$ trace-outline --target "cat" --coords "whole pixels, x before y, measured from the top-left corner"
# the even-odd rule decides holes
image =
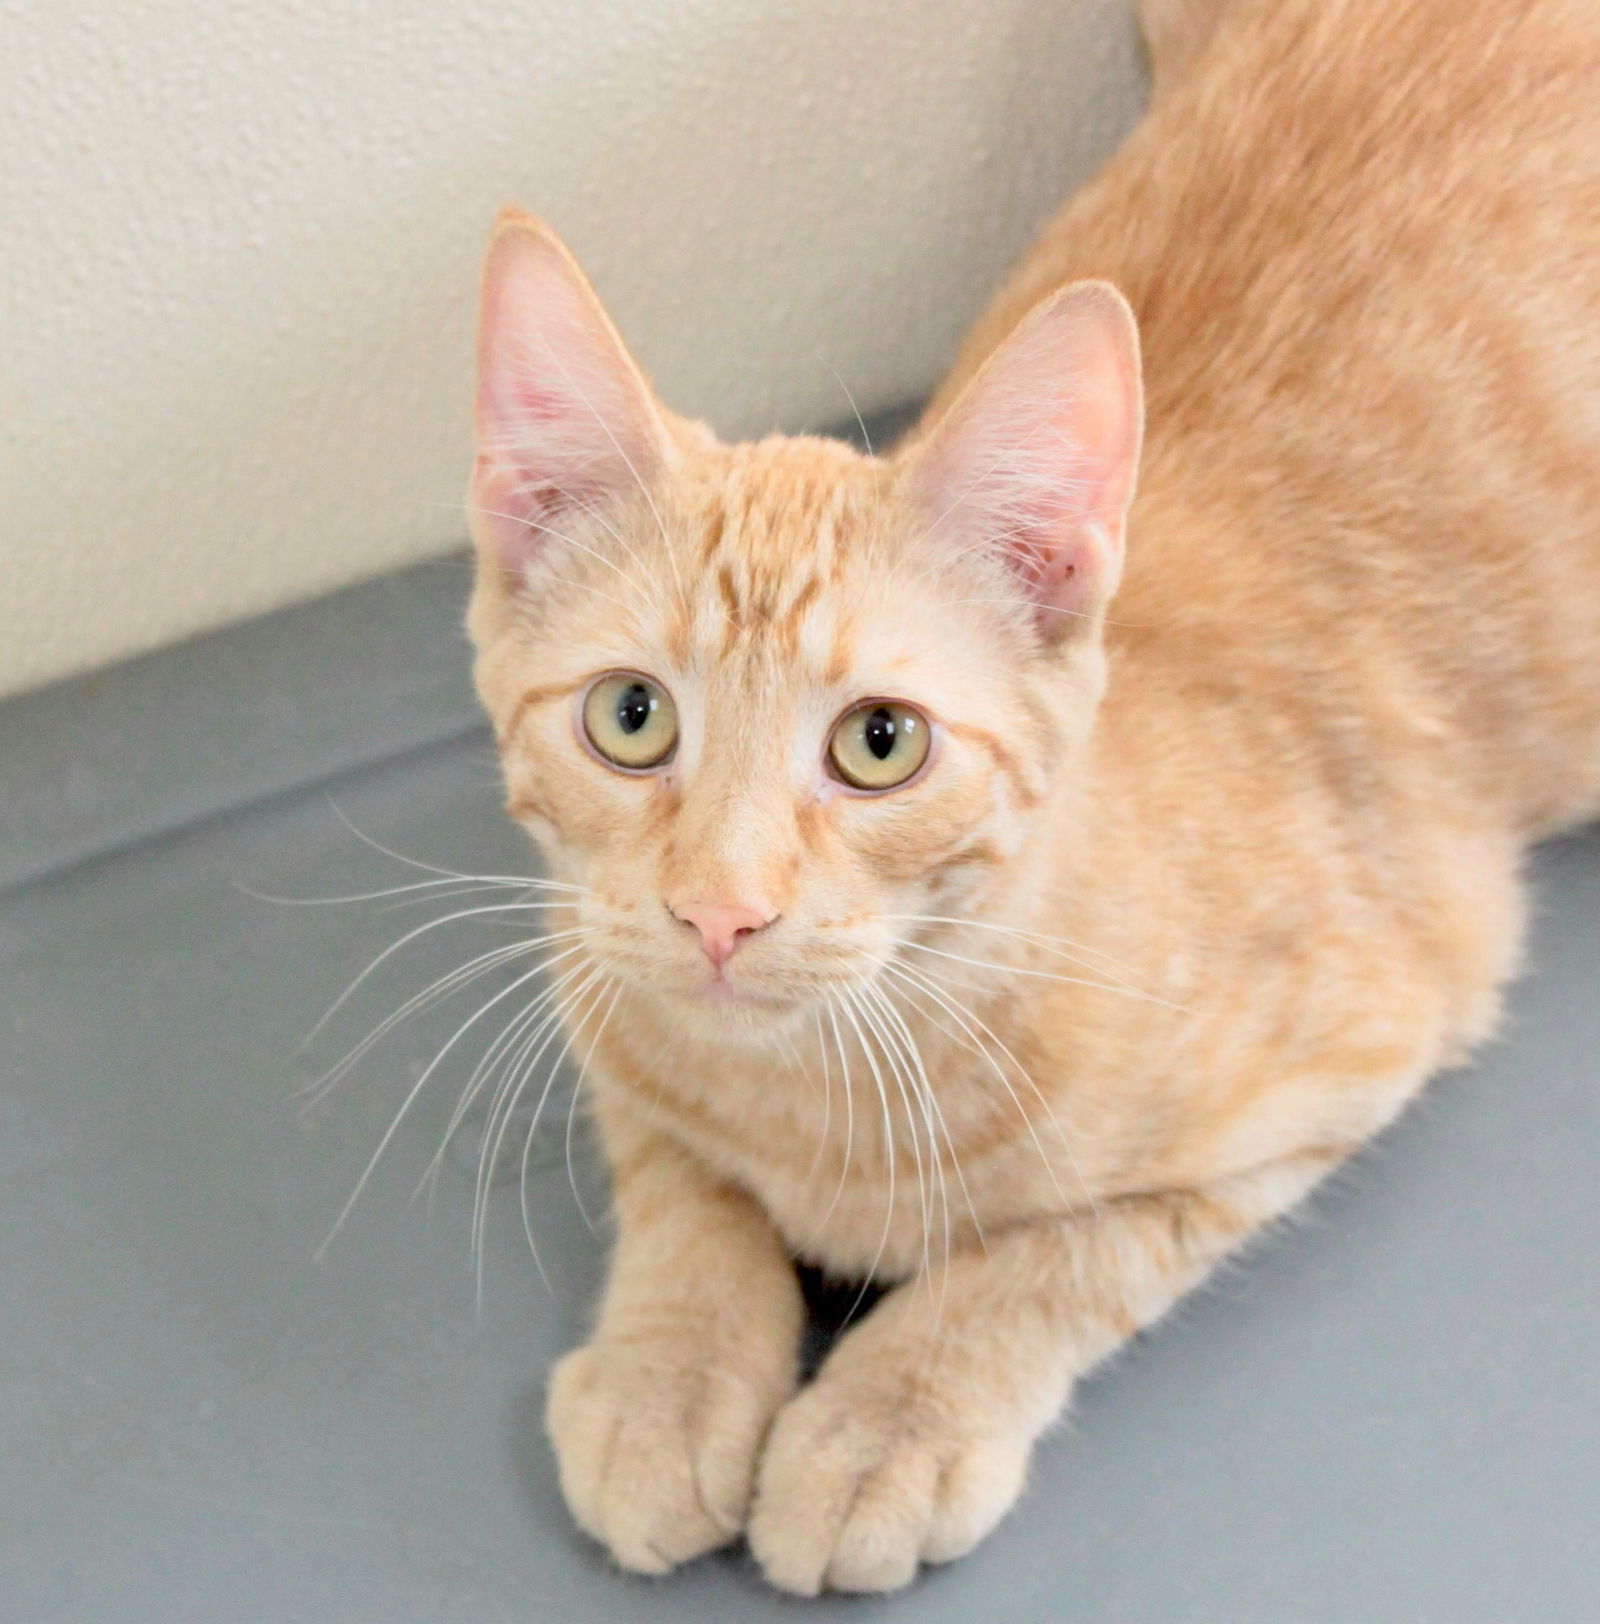
[[[547,1421],[571,1513],[627,1569],[657,1574],[743,1535],[771,1583],[791,1592],[891,1589],[977,1545],[1019,1496],[1032,1449],[1081,1377],[1301,1198],[1491,1030],[1523,937],[1522,852],[1600,804],[1600,17],[1587,0],[1143,0],[1155,90],[1142,126],[1042,235],[979,322],[915,430],[888,456],[805,436],[729,446],[660,404],[568,252],[537,219],[508,211],[493,234],[483,285],[473,530],[480,565],[470,614],[479,691],[499,737],[510,812],[541,844],[572,921],[568,1014],[614,1181],[615,1255],[593,1338],[553,1370]],[[798,1259],[888,1288],[801,1386]]]

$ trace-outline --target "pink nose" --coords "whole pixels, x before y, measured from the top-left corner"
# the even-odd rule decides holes
[[[744,939],[771,923],[775,915],[752,905],[690,902],[670,908],[678,919],[694,927],[699,935],[702,948],[714,967],[720,970]]]

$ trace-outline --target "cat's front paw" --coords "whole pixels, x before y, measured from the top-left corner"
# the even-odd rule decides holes
[[[745,1523],[760,1448],[772,1418],[793,1387],[788,1373],[732,1367],[707,1350],[669,1337],[597,1341],[564,1357],[551,1373],[546,1423],[557,1454],[562,1492],[575,1519],[585,1532],[606,1545],[621,1567],[656,1575],[737,1538]]]
[[[751,1547],[772,1584],[797,1594],[814,1595],[824,1588],[861,1592],[894,1590],[912,1581],[920,1563],[943,1563],[967,1553],[993,1529],[1021,1492],[1031,1446],[1027,1437],[988,1435],[939,1406],[920,1402],[891,1382],[862,1382],[826,1372],[781,1412],[762,1460],[757,1496],[748,1532]]]

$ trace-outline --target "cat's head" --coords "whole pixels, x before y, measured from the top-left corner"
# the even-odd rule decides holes
[[[584,889],[573,911],[585,953],[608,974],[705,1020],[765,1029],[876,973],[919,919],[959,915],[1016,873],[1042,815],[1082,754],[1104,680],[1101,619],[1117,584],[1142,427],[1137,342],[1129,308],[1107,284],[1076,284],[1038,305],[938,423],[886,459],[813,437],[728,445],[661,406],[566,249],[535,219],[510,213],[498,225],[487,262],[480,329],[477,462],[469,501],[480,566],[471,616],[479,689],[499,736],[511,814],[539,840],[557,876]]]

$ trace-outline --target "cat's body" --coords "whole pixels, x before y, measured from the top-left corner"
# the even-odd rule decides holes
[[[657,558],[650,626],[615,646],[617,614],[584,598],[628,594],[587,555],[554,572],[480,533],[487,567],[475,614],[481,687],[503,737],[512,805],[551,845],[558,873],[606,893],[594,949],[627,995],[574,1013],[618,1187],[619,1254],[596,1340],[558,1371],[551,1402],[564,1485],[579,1520],[634,1568],[658,1570],[737,1533],[776,1582],[881,1589],[972,1545],[1016,1494],[1032,1441],[1065,1401],[1073,1380],[1289,1206],[1491,1026],[1522,930],[1518,864],[1529,841],[1600,804],[1600,15],[1560,0],[1272,0],[1149,4],[1157,96],[1125,151],[1054,222],[980,324],[907,451],[889,463],[818,442],[716,447],[703,430],[673,422],[650,451],[634,383],[582,345],[612,342],[575,303],[567,327],[637,483],[599,481],[563,512],[562,446],[522,481],[480,474],[479,502],[582,545],[618,577]],[[1115,404],[1085,419],[1081,398],[1057,414],[1101,461],[1080,457],[1099,503],[1054,503],[1031,547],[1062,535],[1070,566],[1047,592],[1040,552],[1021,571],[1047,628],[1036,648],[992,576],[955,554],[919,573],[907,537],[937,558],[935,537],[986,475],[1036,348],[1023,317],[1074,278],[1103,277],[1126,293],[1141,324],[1149,436],[1116,586],[1101,520],[1124,503],[1136,447],[1117,416],[1125,352],[1107,305],[1059,300],[1090,385]],[[926,781],[866,808],[797,789],[790,756],[858,691],[921,703],[945,733]],[[671,775],[643,791],[571,750],[567,698],[593,670],[666,669],[685,728]],[[789,1258],[901,1282],[791,1401],[800,1309]],[[723,998],[702,997],[676,939],[655,941],[663,900],[680,921],[709,895],[761,899]],[[787,1007],[793,987],[811,995],[858,961],[878,992]]]

